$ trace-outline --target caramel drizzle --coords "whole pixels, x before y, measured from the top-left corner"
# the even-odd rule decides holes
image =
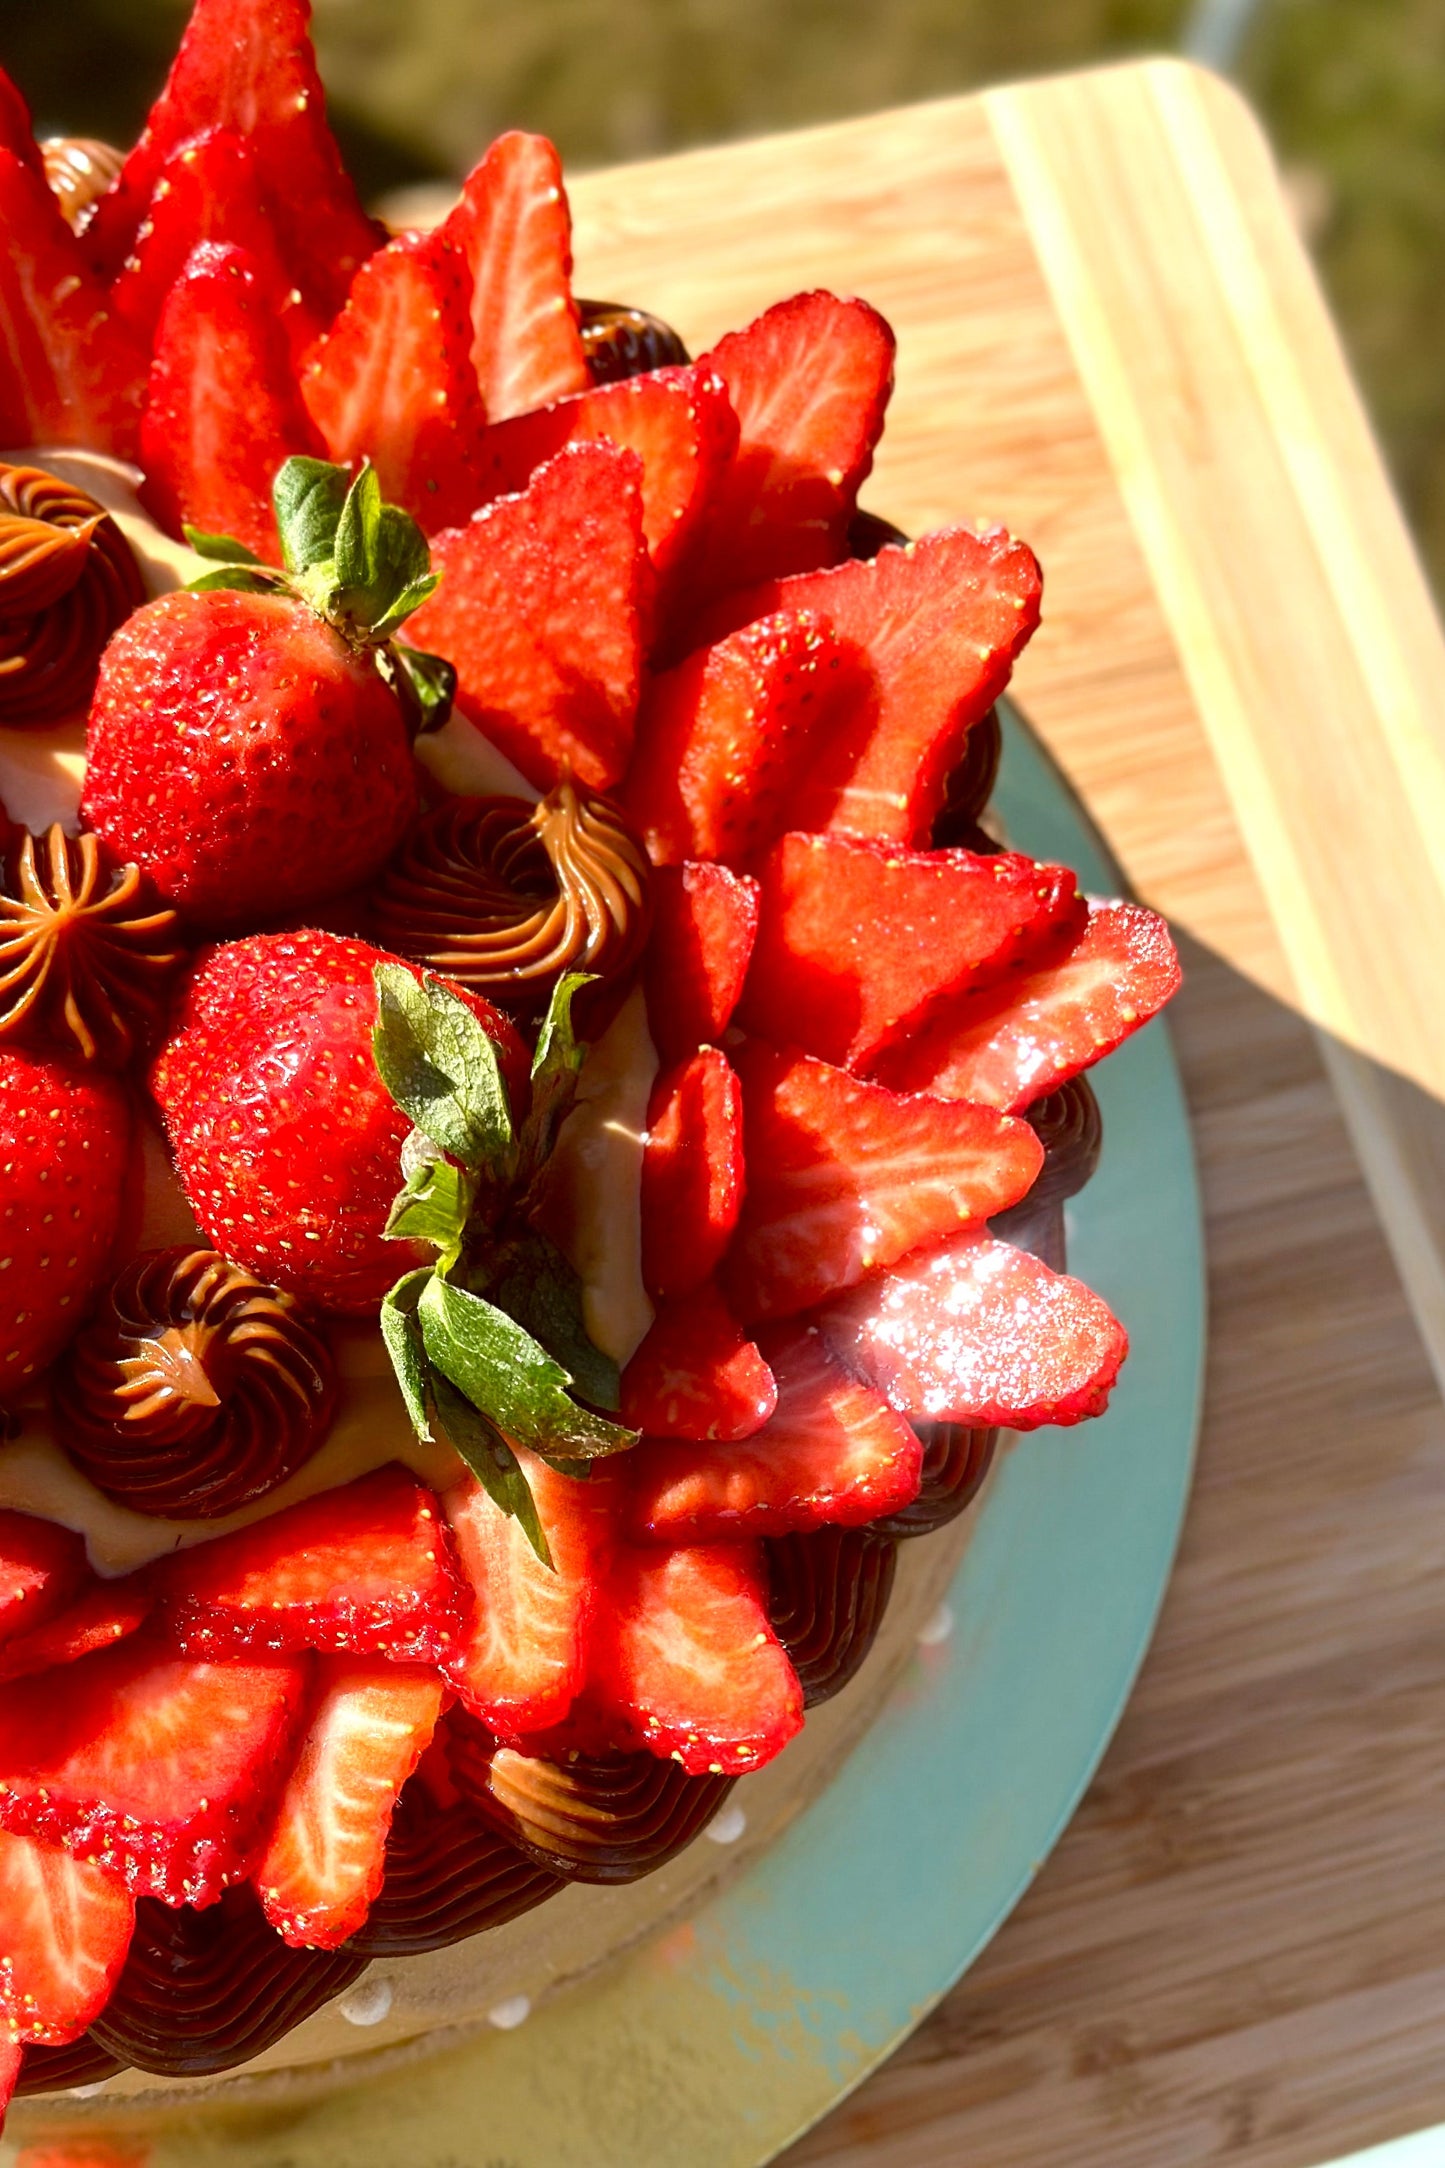
[[[98,838],[89,832],[71,840],[57,823],[42,839],[24,832],[0,883],[0,1043],[39,1037],[61,1042],[84,1060],[118,1068],[130,1059],[146,1027],[155,1026],[164,1011],[170,978],[184,958],[175,911],[157,907],[137,866],[109,867]]]
[[[449,800],[423,819],[384,878],[376,906],[376,931],[383,945],[526,1014],[542,1010],[558,978],[573,969],[617,980],[641,957],[651,923],[650,868],[642,845],[609,799],[582,793],[567,776],[537,806],[509,797]]]
[[[86,706],[93,692],[100,656],[112,632],[146,599],[135,558],[116,524],[94,498],[38,468],[0,465],[0,726],[35,727],[56,722]]]

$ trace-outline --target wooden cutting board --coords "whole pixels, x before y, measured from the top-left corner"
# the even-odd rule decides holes
[[[904,2050],[787,2158],[822,2168],[1157,2168],[1219,2160],[1298,2168],[1445,2118],[1445,1406],[1445,644],[1269,158],[1249,113],[1214,79],[1164,61],[1070,77],[589,177],[575,187],[580,291],[646,303],[675,321],[696,349],[781,295],[811,284],[864,293],[899,331],[898,392],[866,502],[912,532],[961,516],[1003,520],[1034,544],[1046,568],[1046,618],[1015,687],[1142,895],[1176,922],[1190,970],[1176,1029],[1196,1122],[1210,1241],[1213,1352],[1197,1495],[1158,1640],[1112,1751],[1070,1832],[990,1951]]]

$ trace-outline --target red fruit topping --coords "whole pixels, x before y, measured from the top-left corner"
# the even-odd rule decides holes
[[[1152,912],[1130,903],[1091,903],[1086,927],[1065,954],[1014,976],[1005,984],[952,1003],[910,1040],[885,1054],[878,1072],[894,1088],[995,1105],[1011,1113],[1052,1092],[1106,1055],[1152,1017],[1176,992],[1182,976],[1166,923]]]
[[[0,1832],[0,2040],[7,2029],[10,2042],[59,2046],[75,2041],[104,2007],[125,1961],[134,1926],[135,1899],[109,1872],[26,1837]]]
[[[628,1533],[672,1543],[725,1541],[741,1535],[773,1535],[830,1525],[858,1526],[911,1504],[919,1489],[924,1448],[913,1430],[876,1391],[855,1381],[831,1359],[816,1332],[791,1326],[769,1330],[761,1341],[777,1382],[777,1410],[765,1427],[746,1443],[723,1446],[647,1443],[631,1458]]]
[[[198,924],[222,932],[305,911],[367,880],[396,848],[416,811],[416,776],[403,706],[373,665],[303,603],[281,595],[226,592],[170,593],[135,613],[112,639],[103,656],[88,729],[83,817],[121,861],[139,864],[165,899]]]
[[[17,1512],[5,1511],[0,1512],[0,1653],[7,1653],[11,1644],[30,1635],[65,1609],[89,1577],[84,1540],[78,1535],[49,1521]]]
[[[696,576],[700,589],[711,592],[837,563],[845,553],[847,527],[871,464],[892,386],[895,339],[886,321],[866,303],[815,291],[779,302],[743,330],[728,335],[700,361],[724,380],[741,428],[739,447],[709,515],[706,545]]]
[[[484,491],[488,497],[522,489],[537,467],[567,446],[600,438],[634,451],[642,461],[643,530],[654,567],[661,576],[675,567],[697,539],[708,503],[737,443],[737,424],[720,379],[705,369],[692,366],[669,369],[595,388],[488,429],[482,445]]]
[[[641,1190],[643,1277],[650,1295],[666,1299],[689,1293],[712,1275],[735,1228],[742,1199],[744,1174],[741,1089],[725,1055],[706,1047],[660,1077],[650,1098]]]
[[[44,177],[44,160],[34,137],[29,105],[18,87],[4,70],[0,68],[0,147]]]
[[[793,829],[840,830],[906,844],[925,845],[968,731],[989,709],[1008,681],[1014,662],[1038,622],[1042,576],[1031,551],[998,528],[983,534],[954,526],[905,547],[885,547],[875,559],[768,583],[724,599],[698,629],[707,638],[778,610],[818,612],[864,665],[871,681],[835,721],[788,810]]]
[[[945,997],[996,979],[1082,923],[1085,907],[1072,871],[1008,852],[984,857],[962,850],[910,852],[849,837],[789,833],[762,867],[760,927],[738,1019],[745,1029],[778,1044],[795,1045],[843,1067],[865,1066],[882,1047],[904,1034]]]
[[[382,1084],[371,1045],[377,1010],[373,967],[391,959],[364,943],[327,932],[258,937],[205,953],[180,996],[171,1037],[154,1065],[150,1084],[167,1122],[176,1168],[193,1211],[215,1247],[262,1278],[324,1309],[369,1315],[409,1263],[432,1262],[433,1250],[384,1240],[384,1228],[400,1183],[399,1153],[411,1126]],[[456,989],[495,1043],[513,1104],[524,1108],[529,1056],[514,1027],[478,995]]]
[[[807,612],[769,616],[694,654],[649,682],[639,714],[637,744],[623,799],[656,865],[692,858],[744,864],[768,844],[779,830],[815,731],[857,676],[856,667],[822,618]]]
[[[434,1672],[331,1659],[319,1666],[319,1695],[254,1878],[267,1920],[290,1946],[335,1949],[363,1925],[383,1882],[387,1838],[400,1792],[430,1740],[442,1712],[443,1684]]]
[[[58,1061],[0,1048],[0,1375],[0,1402],[15,1393],[64,1347],[78,1327],[85,1304],[108,1269],[120,1223],[131,1126],[129,1103],[113,1079],[77,1073]]]
[[[595,1672],[597,1690],[609,1710],[628,1728],[633,1744],[678,1762],[688,1774],[743,1774],[768,1762],[801,1729],[804,1705],[796,1675],[768,1620],[762,1559],[752,1546],[727,1544],[674,1549],[666,1553],[624,1548],[616,1562],[598,1636]]]
[[[467,267],[458,251],[439,236],[404,233],[361,265],[342,314],[310,356],[301,383],[302,396],[332,460],[350,466],[369,456],[378,474],[384,498],[408,509],[428,532],[463,523],[482,496],[475,465],[485,416],[470,358]]]
[[[327,1491],[245,1529],[176,1556],[158,1572],[165,1635],[185,1654],[222,1660],[259,1651],[381,1655],[400,1663],[437,1663],[452,1646],[464,1616],[464,1596],[451,1558],[437,1498],[394,1463],[339,1489]]]
[[[489,421],[499,422],[587,388],[590,373],[570,290],[572,225],[556,149],[543,137],[512,131],[498,138],[468,178],[460,200],[440,232],[463,256],[470,274],[471,360]]]
[[[188,526],[209,534],[229,534],[270,564],[281,563],[281,548],[270,498],[275,475],[290,455],[318,453],[321,447],[296,388],[281,312],[281,297],[269,283],[265,261],[238,247],[205,242],[196,248],[170,294],[160,318],[141,433],[141,462],[147,475],[142,498],[155,520],[176,538]],[[237,413],[245,413],[246,427],[237,429]]]
[[[743,1083],[748,1186],[737,1237],[724,1272],[724,1285],[745,1319],[791,1314],[971,1222],[1002,1210],[1025,1194],[1042,1166],[1043,1150],[1029,1125],[980,1107],[896,1094],[819,1061],[752,1042],[736,1057]]]
[[[709,1283],[663,1308],[623,1374],[621,1402],[623,1419],[629,1426],[657,1436],[704,1440],[732,1440],[750,1437],[767,1423],[776,1406],[777,1390],[773,1376],[758,1347],[742,1332],[715,1286]]]
[[[10,2040],[5,2033],[0,2032],[0,2137],[4,2132],[6,2117],[20,2080],[27,2052],[24,2046]]]
[[[1073,1278],[1055,1273],[1029,1254],[992,1237],[985,1229],[971,1229],[942,1248],[874,1278],[826,1311],[821,1329],[840,1358],[875,1385],[895,1408],[921,1419],[1028,1430],[1046,1424],[1071,1425],[1101,1412],[1127,1350],[1127,1335],[1100,1297]]]
[[[133,1578],[118,1582],[97,1582],[58,1616],[0,1643],[0,1684],[73,1663],[84,1657],[116,1644],[138,1630],[152,1611],[154,1599],[149,1589]],[[0,1581],[6,1570],[0,1562]]]
[[[742,992],[757,932],[759,895],[756,881],[709,862],[693,862],[658,869],[652,883],[654,922],[645,965],[649,1028],[662,1061],[672,1062],[691,1054],[698,1046],[718,1042],[726,1030]]]
[[[470,1477],[446,1496],[445,1505],[460,1565],[475,1599],[470,1626],[446,1659],[444,1669],[465,1706],[501,1737],[512,1739],[548,1728],[564,1719],[585,1680],[587,1638],[610,1537],[614,1490],[605,1476],[579,1479],[563,1476],[524,1450],[519,1453],[552,1555],[551,1570],[540,1561],[516,1518],[505,1515]]]
[[[0,263],[0,442],[10,445],[73,445],[133,458],[145,381],[145,355],[113,313],[41,172],[0,147],[0,224],[5,236]]]
[[[309,0],[197,0],[170,75],[113,190],[99,202],[85,247],[112,277],[129,254],[163,171],[180,148],[217,129],[235,130],[249,141],[278,233],[284,233],[293,282],[323,319],[339,310],[356,268],[375,247],[381,235],[363,214],[327,126],[324,95],[308,36]]]
[[[0,1688],[0,1827],[62,1846],[77,1858],[101,1862],[133,1891],[172,1903],[209,1903],[241,1874],[285,1769],[285,1758],[304,1698],[306,1667],[300,1660],[273,1658],[215,1664],[179,1659],[146,1635],[67,1667],[62,1694],[49,1673]]]
[[[453,662],[458,671],[457,705],[541,789],[555,785],[564,763],[590,788],[605,789],[624,773],[630,754],[642,660],[641,620],[648,575],[642,544],[638,465],[634,455],[603,444],[584,444],[550,461],[535,474],[522,494],[489,505],[466,526],[434,536],[431,557],[442,587],[411,619],[408,640]]]

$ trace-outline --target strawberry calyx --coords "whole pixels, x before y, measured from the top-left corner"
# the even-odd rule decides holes
[[[353,479],[348,467],[297,455],[285,461],[276,474],[271,495],[284,558],[282,567],[269,566],[233,536],[209,534],[187,526],[184,534],[192,549],[217,567],[188,583],[190,593],[224,590],[287,595],[305,604],[355,651],[369,658],[409,712],[414,733],[440,728],[450,714],[457,682],[455,668],[445,659],[402,644],[395,637],[406,620],[436,592],[442,575],[432,570],[428,542],[415,520],[401,507],[384,501],[375,468],[365,461]]]
[[[432,976],[416,978],[401,964],[375,967],[378,1008],[372,1051],[389,1095],[415,1125],[401,1152],[405,1182],[384,1230],[389,1238],[435,1245],[437,1262],[408,1272],[385,1297],[380,1318],[383,1338],[418,1438],[448,1440],[501,1510],[517,1519],[540,1560],[553,1565],[546,1533],[516,1448],[525,1448],[562,1475],[584,1478],[593,1462],[637,1445],[639,1433],[611,1419],[621,1403],[618,1367],[589,1339],[583,1320],[580,1283],[570,1264],[530,1220],[538,1183],[574,1099],[584,1053],[572,1025],[572,1002],[589,975],[570,973],[558,983],[537,1039],[526,1118],[516,1121],[495,1048],[465,1003]]]

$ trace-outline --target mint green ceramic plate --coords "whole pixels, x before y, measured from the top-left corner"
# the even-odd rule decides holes
[[[1097,1073],[1106,1144],[1099,1173],[1070,1210],[1070,1263],[1126,1320],[1134,1348],[1107,1416],[1081,1430],[1039,1433],[1005,1458],[951,1591],[952,1634],[917,1653],[863,1743],[785,1836],[690,1920],[583,1986],[555,1996],[522,2027],[366,2080],[319,2104],[183,2114],[147,2132],[138,2157],[150,2168],[696,2168],[759,2168],[874,2068],[944,1994],[1003,1922],[1064,1828],[1112,1733],[1151,1635],[1188,1497],[1205,1339],[1201,1227],[1186,1113],[1168,1036],[1157,1023],[1136,1037]],[[1118,881],[1071,793],[1013,717],[996,805],[1019,846],[1076,867],[1087,889],[1110,893]]]

